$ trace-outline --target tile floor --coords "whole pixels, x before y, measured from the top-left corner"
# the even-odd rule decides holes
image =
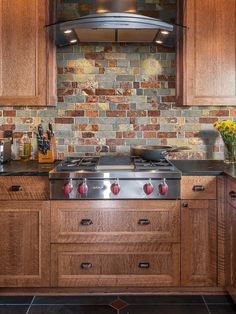
[[[15,297],[7,296],[0,296],[0,314],[76,314],[150,314],[210,314],[227,314],[236,313],[236,306],[229,296],[219,296],[212,295],[192,296],[188,295],[182,296],[157,296],[147,295],[143,296],[139,295],[132,295],[110,296],[105,295],[103,296],[33,296],[19,296]]]

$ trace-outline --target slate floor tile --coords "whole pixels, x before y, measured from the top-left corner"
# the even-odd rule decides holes
[[[30,304],[33,298],[33,296],[0,296],[0,305],[3,304],[13,304],[11,305],[16,304],[14,305],[19,304]]]
[[[198,295],[187,295],[177,296],[171,295],[173,296],[165,295],[149,295],[143,296],[139,295],[136,295],[132,296],[121,296],[120,298],[125,301],[129,304],[180,304],[204,304],[204,302],[202,296]]]
[[[33,302],[33,304],[43,304],[47,305],[54,304],[63,304],[92,305],[107,305],[117,299],[117,297],[115,296],[40,296],[36,296]]]
[[[231,303],[232,305],[233,301],[232,298],[228,295],[204,295],[203,297],[206,303],[209,304],[219,304],[217,303],[229,304]]]
[[[235,314],[236,312],[236,305],[232,304],[215,304],[213,305],[208,305],[208,307],[210,311],[211,314]]]
[[[9,305],[3,306],[5,305],[0,305],[0,314],[26,314],[27,310],[29,306],[30,305]]]
[[[132,305],[128,306],[124,309],[119,312],[121,314],[209,314],[205,305],[199,305],[201,304],[197,305]]]
[[[102,305],[98,305],[94,306],[90,305],[86,306],[87,305],[32,305],[29,311],[29,314],[116,314],[117,312],[116,310],[109,306]]]

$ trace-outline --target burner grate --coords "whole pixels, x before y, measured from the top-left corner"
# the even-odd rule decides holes
[[[172,164],[167,160],[165,159],[158,161],[151,161],[143,159],[139,157],[134,157],[134,160],[135,170],[172,170],[173,168]]]
[[[68,159],[61,162],[58,166],[58,170],[63,171],[69,171],[88,170],[92,170],[92,171],[96,170],[97,162],[98,164],[99,157],[82,157],[80,158],[72,159]]]

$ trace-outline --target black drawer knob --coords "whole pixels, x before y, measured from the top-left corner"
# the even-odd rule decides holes
[[[92,263],[86,262],[88,263],[81,263],[81,268],[84,269],[91,269],[92,267]]]
[[[205,190],[204,186],[200,185],[194,185],[192,189],[194,191],[200,192]]]
[[[182,203],[182,207],[187,208],[188,207],[188,203],[187,202],[183,202],[185,203]]]
[[[150,266],[149,262],[140,262],[139,264],[139,268],[145,269],[150,268]]]
[[[149,219],[139,219],[138,224],[141,225],[147,225],[151,224],[151,223]]]
[[[230,191],[229,194],[230,197],[234,199],[236,198],[236,192],[232,191]]]
[[[14,192],[22,191],[23,190],[22,186],[18,185],[14,185],[13,186],[12,185],[10,189],[13,193]]]
[[[93,223],[91,219],[82,219],[80,223],[81,225],[86,226],[94,224]]]

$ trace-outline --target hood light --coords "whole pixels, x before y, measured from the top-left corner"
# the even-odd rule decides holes
[[[157,45],[158,44],[162,44],[164,42],[160,40],[156,40]]]
[[[168,31],[164,30],[163,31],[162,29],[161,34],[168,35],[170,33]]]
[[[74,39],[70,40],[70,43],[76,43],[77,41],[77,39]]]
[[[70,29],[68,29],[64,31],[65,34],[69,34],[73,31]]]

